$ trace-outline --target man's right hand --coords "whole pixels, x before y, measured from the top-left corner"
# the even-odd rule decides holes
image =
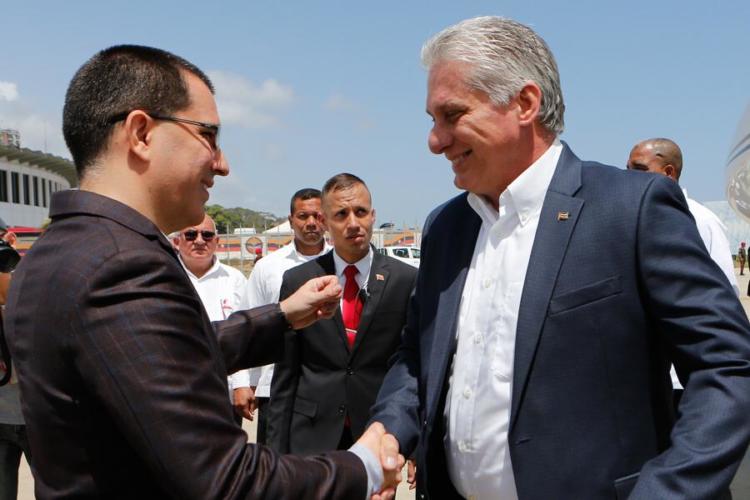
[[[389,500],[395,498],[396,491],[397,487],[401,480],[401,471],[405,462],[404,457],[398,453],[399,446],[398,442],[393,435],[387,434],[383,425],[378,422],[374,422],[356,442],[366,447],[380,460],[383,474],[383,482],[379,491],[372,495],[371,500]]]
[[[293,294],[280,303],[280,307],[290,325],[295,329],[303,328],[312,324],[317,320],[331,318],[335,312],[342,294],[342,288],[337,277],[333,275],[329,275],[312,279],[305,283]]]

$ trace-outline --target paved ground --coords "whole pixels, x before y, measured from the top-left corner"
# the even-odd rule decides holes
[[[738,472],[732,485],[732,491],[734,500],[750,500],[750,451],[746,456]],[[33,480],[28,466],[23,459],[19,472],[19,500],[33,500]],[[741,301],[745,309],[746,313],[750,314],[750,297],[746,296],[750,275],[746,273],[744,276],[737,276],[742,297]],[[409,492],[405,483],[401,484],[396,500],[410,500],[414,498],[413,492]],[[255,440],[255,424],[245,421],[243,428],[247,431],[250,442]]]

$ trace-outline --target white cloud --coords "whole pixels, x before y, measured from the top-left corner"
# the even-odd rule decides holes
[[[19,97],[17,86],[15,83],[3,81],[0,81],[0,100],[4,100],[9,102],[16,101]]]
[[[64,157],[70,157],[62,135],[60,116],[52,118],[48,114],[35,109],[18,96],[17,87],[12,83],[12,93],[6,93],[3,86],[4,82],[0,82],[0,128],[10,128],[20,131],[21,147],[42,151]],[[10,95],[15,97],[11,99],[6,98]]]
[[[280,123],[279,113],[285,109],[294,99],[294,93],[291,86],[284,85],[273,79],[265,80],[259,85],[241,76],[221,71],[210,71],[209,75],[216,89],[216,97],[218,109],[223,123],[228,123],[250,128],[264,128],[276,126]]]

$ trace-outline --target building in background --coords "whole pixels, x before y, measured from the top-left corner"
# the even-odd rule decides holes
[[[0,129],[0,145],[8,146],[12,146],[20,148],[20,134],[17,130],[11,129]]]
[[[21,147],[20,133],[11,129],[1,129],[0,134],[0,213],[9,226],[24,226],[39,227],[48,216],[51,193],[78,186],[75,168],[72,162],[60,157]]]

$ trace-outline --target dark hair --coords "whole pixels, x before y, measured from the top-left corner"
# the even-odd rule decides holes
[[[327,180],[323,187],[322,192],[323,196],[331,192],[347,189],[357,184],[361,184],[367,189],[365,182],[361,178],[349,173],[340,173]]]
[[[109,137],[114,126],[113,117],[138,109],[152,113],[166,115],[187,108],[190,104],[188,88],[181,72],[186,71],[200,78],[213,93],[214,89],[210,80],[201,70],[187,60],[163,50],[145,46],[119,45],[103,50],[95,55],[76,72],[67,90],[63,114],[63,133],[80,178],[106,148]]]
[[[294,193],[291,199],[290,204],[290,215],[293,215],[295,210],[295,201],[300,200],[305,201],[311,199],[321,199],[321,191],[317,189],[313,188],[303,188]]]

